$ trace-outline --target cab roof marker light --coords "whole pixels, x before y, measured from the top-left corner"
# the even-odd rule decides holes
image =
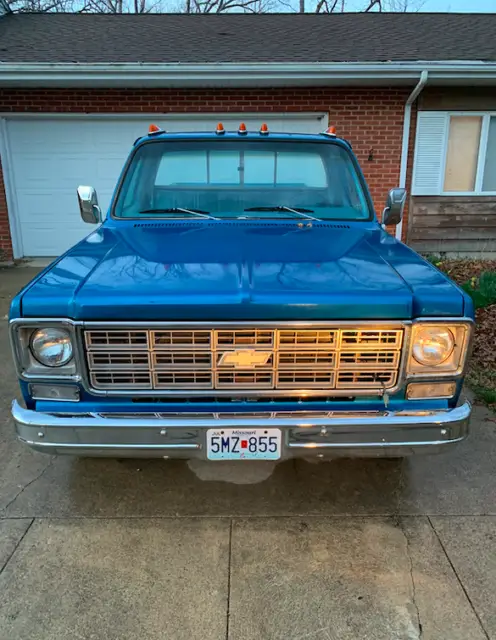
[[[156,125],[154,124],[150,124],[148,131],[148,134],[149,136],[154,135],[160,133],[165,133],[165,131]]]
[[[239,127],[238,132],[241,135],[246,135],[247,133],[247,129],[245,124],[243,123],[241,123]]]
[[[267,124],[265,123],[264,122],[261,126],[260,130],[260,134],[263,135],[267,135],[269,134],[269,130]]]
[[[223,125],[222,123],[218,123],[215,131],[217,135],[220,135],[225,134],[225,130]]]
[[[328,135],[326,136],[336,137],[336,127],[334,126],[330,126],[325,130],[327,131],[322,132],[322,135]]]

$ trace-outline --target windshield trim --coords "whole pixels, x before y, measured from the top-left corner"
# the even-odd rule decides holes
[[[316,217],[317,222],[355,222],[359,223],[376,221],[376,215],[369,189],[361,168],[355,155],[348,144],[338,139],[321,138],[321,139],[313,139],[307,141],[317,144],[331,144],[344,149],[353,165],[367,206],[368,216],[360,219],[340,218],[322,218]],[[156,144],[168,144],[163,138],[147,140],[135,146],[129,155],[119,177],[109,208],[109,219],[120,221],[124,220],[128,221],[157,220],[157,216],[146,216],[142,215],[131,217],[124,217],[115,215],[115,209],[131,165],[138,150],[147,145]],[[219,217],[219,223],[223,220],[235,220],[240,219],[237,215],[228,217]],[[220,138],[212,138],[211,141],[221,145],[226,145],[226,141]],[[283,144],[296,142],[289,139],[280,139],[276,142]],[[267,143],[267,138],[250,140],[259,144]],[[281,220],[280,215],[272,218],[266,216],[265,220]],[[184,142],[198,143],[198,139],[185,139]],[[292,218],[301,222],[302,218]],[[182,220],[191,218],[176,218]]]

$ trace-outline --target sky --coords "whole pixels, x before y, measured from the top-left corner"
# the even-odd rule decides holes
[[[496,0],[425,0],[421,9],[422,12],[434,11],[467,12],[496,12]]]
[[[496,13],[496,0],[383,0],[382,4],[385,11],[401,11],[406,4],[408,11],[423,12],[449,12],[472,13],[478,12],[483,13]],[[370,0],[345,0],[346,11],[362,11]],[[307,0],[307,4],[313,4],[311,0]],[[297,0],[293,0],[292,4],[297,4]]]

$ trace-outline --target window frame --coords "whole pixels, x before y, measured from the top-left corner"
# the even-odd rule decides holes
[[[441,161],[442,171],[440,178],[440,196],[496,196],[496,190],[490,191],[483,191],[482,188],[484,171],[487,152],[487,146],[490,121],[491,117],[496,118],[496,111],[446,111],[445,136],[445,142]],[[475,179],[475,186],[473,191],[444,191],[444,184],[445,183],[449,140],[449,134],[451,117],[481,117],[482,119]]]

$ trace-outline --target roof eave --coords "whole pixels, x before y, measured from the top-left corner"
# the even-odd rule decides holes
[[[429,71],[429,84],[473,84],[489,85],[496,84],[496,62],[472,61],[417,61],[413,62],[351,62],[329,63],[322,62],[304,63],[139,63],[0,63],[0,86],[107,87],[163,87],[242,86],[351,85],[407,85],[417,80],[421,71]]]

